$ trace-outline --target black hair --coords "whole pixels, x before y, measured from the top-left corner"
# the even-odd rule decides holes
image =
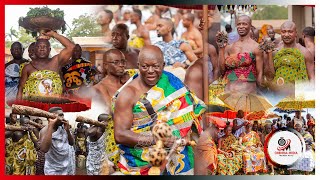
[[[111,119],[111,115],[110,114],[102,113],[104,114],[100,114],[98,117],[98,121],[102,121],[109,120]]]
[[[187,13],[187,15],[188,19],[190,19],[193,23],[195,19],[195,15],[192,13]]]
[[[171,35],[172,33],[172,37],[175,33],[175,29],[173,21],[169,18],[162,18],[160,19],[164,20],[169,23],[172,28]]]
[[[110,20],[111,22],[113,18],[113,12],[110,10],[106,9],[102,10],[109,16]]]
[[[23,45],[21,45],[23,44],[18,41],[17,41],[13,43],[12,44],[10,48],[11,49],[12,49],[14,44],[19,44],[23,52],[24,48]]]
[[[231,32],[232,30],[232,28],[230,24],[226,24],[225,27],[226,32]]]
[[[311,27],[307,27],[303,29],[303,34],[307,36],[314,37],[315,35],[315,29]]]
[[[133,12],[137,14],[138,15],[140,20],[142,19],[142,14],[141,10],[137,9],[133,9]]]
[[[63,111],[62,110],[62,108],[60,107],[51,107],[48,111],[51,113],[53,113],[59,110]]]
[[[116,29],[120,29],[124,31],[126,36],[130,35],[129,34],[129,29],[127,25],[125,24],[119,23],[121,24],[117,24],[113,27],[112,31],[114,31]]]
[[[9,117],[5,117],[5,122],[6,124],[10,124],[11,120],[11,118]]]

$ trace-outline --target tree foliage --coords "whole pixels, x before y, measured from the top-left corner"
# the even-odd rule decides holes
[[[70,29],[68,33],[68,37],[70,38],[75,37],[89,37],[100,36],[101,34],[101,27],[96,23],[96,19],[93,15],[83,14],[85,15],[81,15],[77,18],[73,19],[72,24],[73,29]]]
[[[284,19],[288,19],[288,8],[284,6],[273,5],[270,5],[266,6],[258,6],[258,10],[253,14],[252,19],[255,20],[271,20]]]
[[[9,33],[6,34],[6,37],[10,38],[6,40],[6,47],[10,47],[11,46],[13,42],[18,41],[25,47],[29,46],[31,43],[35,41],[35,38],[32,37],[32,35],[27,33],[25,29],[21,27],[17,30],[12,27],[10,29],[10,33]]]

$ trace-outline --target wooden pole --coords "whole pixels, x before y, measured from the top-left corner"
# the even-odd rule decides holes
[[[208,44],[207,46],[208,40],[208,5],[203,5],[203,9],[204,27],[202,36],[203,40],[203,77],[203,81],[204,99],[204,103],[207,105],[209,105],[209,84],[208,65],[208,54],[209,56],[208,49]],[[205,121],[203,122],[204,128],[204,130],[207,126],[207,115],[205,112],[204,117],[205,115],[204,119]]]

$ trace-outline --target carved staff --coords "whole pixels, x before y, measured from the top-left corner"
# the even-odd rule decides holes
[[[25,115],[32,116],[43,117],[53,119],[57,118],[61,121],[63,122],[68,121],[64,119],[64,117],[57,116],[56,114],[52,113],[36,108],[27,106],[17,105],[12,105],[12,113],[15,114]]]
[[[80,122],[81,122],[97,126],[102,127],[106,127],[106,124],[102,122],[100,122],[96,120],[91,119],[86,117],[80,116],[78,116],[75,121]]]
[[[5,130],[12,131],[24,131],[28,130],[28,127],[24,126],[16,126],[5,124]]]
[[[28,123],[29,124],[37,128],[43,129],[41,128],[46,127],[44,125],[37,123],[33,121],[29,120]]]
[[[25,115],[41,117],[44,117],[54,119],[57,117],[55,114],[39,109],[31,107],[19,105],[14,105],[16,104],[12,105],[12,113],[16,114]]]

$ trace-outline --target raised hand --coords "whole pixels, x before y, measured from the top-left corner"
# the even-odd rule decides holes
[[[205,28],[204,27],[205,22],[203,18],[201,18],[200,21],[198,29],[201,31]]]
[[[57,122],[58,120],[59,122],[58,118],[52,119],[49,118],[48,121],[48,125],[55,125]]]
[[[266,53],[270,53],[274,51],[275,49],[275,43],[273,41],[272,42],[270,38],[265,38],[259,45],[259,49],[266,52]]]
[[[225,48],[228,44],[228,35],[224,32],[218,31],[216,35],[217,43],[218,47],[221,48]]]
[[[42,32],[43,35],[51,37],[54,37],[55,33],[56,34],[58,33],[56,31],[48,30],[44,32]]]

